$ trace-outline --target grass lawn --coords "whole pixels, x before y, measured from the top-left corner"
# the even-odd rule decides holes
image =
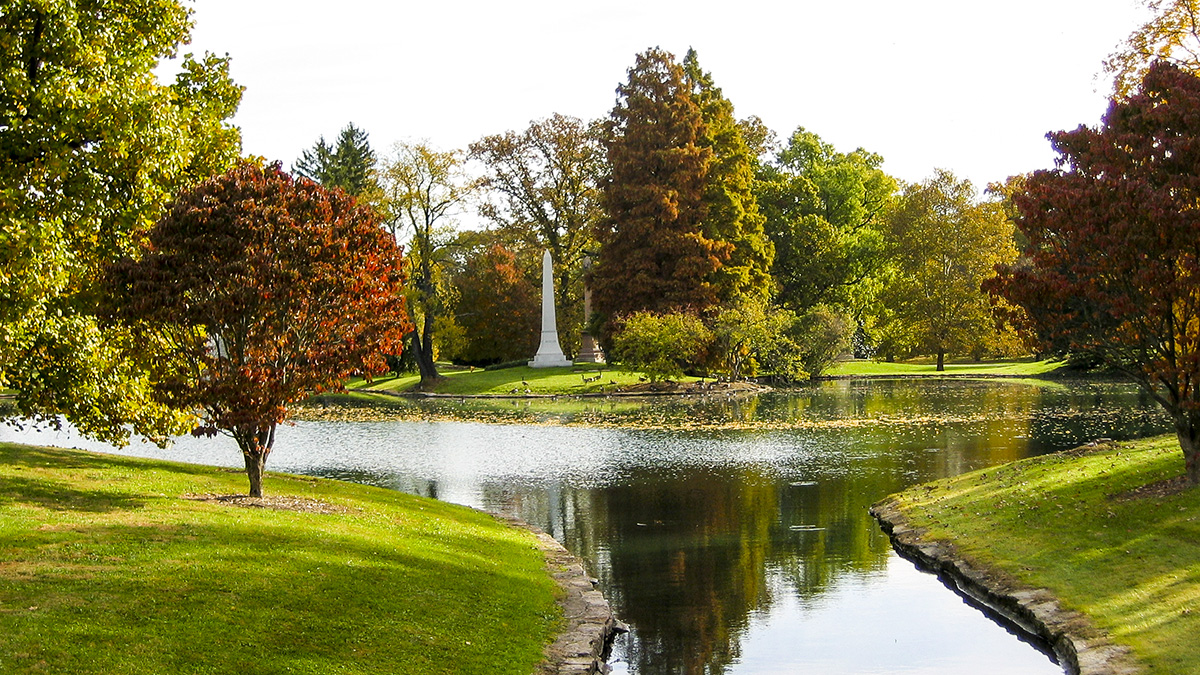
[[[962,554],[978,562],[995,566],[1029,585],[1050,589],[1067,608],[1083,612],[1120,643],[1127,644],[1152,673],[1200,673],[1200,651],[1194,647],[1200,624],[1200,488],[1135,492],[1138,488],[1183,475],[1183,459],[1173,435],[1134,442],[1101,445],[1093,452],[1049,455],[979,471],[909,489],[896,497],[912,525],[927,528],[930,539],[950,539]]]
[[[533,368],[525,366],[490,371],[481,369],[470,370],[460,369],[440,371],[445,377],[433,392],[454,395],[500,394],[526,394],[544,394],[567,395],[613,391],[619,386],[637,385],[642,379],[641,373],[618,370],[591,364],[573,367],[551,368]],[[346,383],[346,387],[398,392],[410,390],[419,382],[419,375],[410,374],[399,377],[376,378],[369,384],[361,379],[355,379]],[[591,382],[585,382],[584,378],[597,378]],[[682,381],[693,381],[697,379],[688,377]]]
[[[931,359],[920,359],[891,363],[866,360],[839,361],[824,374],[828,376],[879,376],[902,375],[993,375],[1026,376],[1042,375],[1062,367],[1064,362],[1057,360],[1049,360],[1037,361],[1031,358],[986,362],[945,362],[945,372],[939,373],[936,369],[936,362]]]
[[[0,673],[226,673],[340,673],[531,673],[560,622],[553,584],[531,534],[506,527],[484,513],[387,490],[312,478],[268,474],[264,489],[268,496],[290,496],[329,503],[338,513],[273,510],[182,498],[189,494],[245,494],[246,475],[223,469],[0,443]]]

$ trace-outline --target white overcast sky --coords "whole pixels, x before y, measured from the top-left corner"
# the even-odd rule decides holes
[[[691,46],[742,117],[757,115],[783,138],[802,125],[845,152],[861,147],[884,156],[884,169],[903,180],[918,181],[943,167],[982,186],[1013,174],[1051,166],[1054,156],[1044,136],[1049,131],[1099,122],[1111,83],[1100,74],[1101,62],[1146,16],[1137,0],[923,0],[793,1],[559,0],[339,0],[193,0],[193,43],[183,51],[229,53],[233,78],[247,89],[235,122],[242,128],[245,152],[291,163],[321,135],[331,139],[349,121],[366,130],[376,151],[385,152],[395,141],[427,139],[442,149],[461,148],[484,135],[519,128],[555,112],[590,119],[607,115],[637,53],[657,45],[681,58]]]

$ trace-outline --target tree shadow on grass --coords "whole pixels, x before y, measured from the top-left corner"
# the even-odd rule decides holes
[[[9,477],[0,482],[0,505],[21,504],[29,504],[55,510],[90,512],[96,513],[135,509],[144,507],[146,503],[133,495],[121,494],[97,490],[80,490],[55,481],[31,479],[18,477]]]

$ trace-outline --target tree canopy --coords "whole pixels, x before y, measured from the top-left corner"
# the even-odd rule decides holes
[[[240,133],[228,123],[239,103],[242,90],[229,79],[227,58],[185,55],[173,83],[161,84],[154,69],[189,39],[188,11],[175,0],[60,0],[53,3],[13,0],[0,11],[0,244],[0,385],[14,390],[21,414],[55,420],[62,414],[87,434],[120,443],[133,431],[156,438],[179,429],[180,417],[154,405],[141,361],[155,358],[150,353],[133,360],[122,357],[131,339],[120,327],[101,328],[94,319],[99,271],[105,264],[133,250],[139,237],[159,218],[173,193],[229,167],[240,153]]]
[[[376,161],[376,155],[370,145],[367,133],[350,122],[341,131],[335,144],[328,144],[322,136],[312,148],[304,150],[293,167],[293,172],[317,182],[328,188],[341,188],[352,196],[373,198],[379,189],[374,176]]]
[[[1114,76],[1114,88],[1117,95],[1123,97],[1130,95],[1138,88],[1152,63],[1156,61],[1165,61],[1194,74],[1200,74],[1200,0],[1141,0],[1153,15],[1148,21],[1131,33],[1123,45],[1104,61],[1104,70]]]
[[[1017,224],[1030,242],[1021,263],[1004,268],[988,289],[1022,309],[1011,314],[1026,333],[1046,351],[1089,355],[1132,377],[1172,416],[1191,484],[1200,482],[1200,296],[1200,214],[1195,207],[1200,198],[1200,78],[1164,61],[1151,65],[1139,89],[1125,100],[1114,99],[1098,128],[1085,127],[1049,134],[1058,155],[1058,169],[1034,172],[1013,197],[1020,213]]]
[[[200,414],[201,423],[194,433],[227,433],[236,440],[244,456],[252,496],[262,496],[262,468],[273,447],[276,425],[284,420],[289,404],[320,391],[339,388],[348,375],[386,370],[384,355],[400,353],[403,336],[412,328],[405,309],[403,261],[400,249],[381,227],[378,214],[340,191],[329,191],[306,179],[294,179],[277,166],[263,167],[244,162],[228,172],[180,194],[168,214],[155,225],[139,258],[125,258],[108,270],[109,316],[128,325],[138,340],[165,346],[170,357],[154,364],[157,399],[172,408]]]

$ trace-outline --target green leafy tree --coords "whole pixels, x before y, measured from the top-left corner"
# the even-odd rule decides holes
[[[478,187],[478,181],[467,174],[462,152],[437,150],[423,143],[397,143],[392,157],[385,161],[381,176],[384,201],[394,235],[408,234],[410,300],[416,324],[409,337],[423,386],[429,386],[440,377],[436,369],[434,336],[438,317],[447,315],[448,293],[443,267],[448,255],[447,245],[454,239],[454,218]]]
[[[766,232],[775,245],[774,273],[779,288],[777,301],[800,313],[822,304],[855,305],[852,292],[882,265],[884,247],[881,218],[896,192],[896,181],[881,170],[882,157],[861,149],[841,154],[815,134],[799,127],[772,163],[764,165],[759,172],[758,201],[766,217]]]
[[[185,55],[174,83],[161,83],[154,69],[188,40],[188,11],[177,1],[89,0],[11,0],[0,9],[0,385],[14,390],[21,415],[53,420],[63,415],[86,434],[122,444],[131,431],[156,438],[179,431],[182,417],[154,403],[144,365],[157,359],[152,352],[125,358],[132,337],[119,326],[102,328],[95,319],[99,274],[104,265],[133,250],[142,234],[160,217],[172,194],[232,165],[240,153],[240,133],[228,123],[238,106],[242,90],[229,79],[227,58]]]
[[[155,364],[155,398],[169,407],[198,414],[201,421],[194,434],[226,433],[235,439],[244,457],[252,496],[262,496],[263,467],[273,448],[276,426],[286,418],[288,405],[323,390],[336,389],[352,373],[385,371],[384,354],[400,354],[402,338],[411,328],[405,308],[402,252],[380,226],[378,214],[338,190],[327,190],[306,179],[294,180],[277,165],[265,168],[245,162],[230,171],[182,193],[152,231],[139,258],[126,258],[108,270],[109,314],[129,326],[137,340],[169,345],[169,357]]]
[[[661,314],[646,312],[636,312],[622,319],[620,328],[613,340],[612,356],[620,363],[622,368],[643,371],[652,382],[682,378],[685,369],[698,366],[706,357],[706,350],[712,339],[712,334],[699,317],[686,312],[676,312]]]
[[[988,289],[1020,309],[1008,314],[1044,352],[1087,356],[1126,374],[1158,401],[1172,418],[1191,484],[1200,482],[1200,223],[1200,79],[1164,61],[1151,66],[1138,90],[1126,99],[1114,99],[1098,128],[1083,127],[1049,134],[1059,158],[1057,169],[1032,173],[1014,199],[1020,214],[1017,223],[1030,242],[1023,261],[1005,268]]]
[[[706,210],[701,229],[710,240],[726,242],[732,247],[728,257],[714,273],[712,281],[723,304],[758,303],[769,299],[772,287],[770,269],[774,256],[774,246],[763,230],[765,219],[759,211],[754,189],[757,156],[743,137],[743,126],[735,119],[733,105],[715,85],[712,76],[701,68],[695,50],[689,49],[682,65],[691,93],[699,108],[704,125],[700,145],[712,150],[712,161],[707,169],[704,199]],[[756,136],[754,140],[761,145],[767,140]]]
[[[600,143],[600,125],[586,123],[576,118],[557,114],[546,119],[533,122],[525,131],[488,136],[470,146],[471,156],[488,167],[481,186],[491,198],[481,207],[482,215],[497,225],[501,236],[524,256],[523,267],[540,279],[543,250],[550,251],[554,266],[558,329],[561,344],[569,354],[579,346],[581,329],[587,318],[583,316],[583,278],[585,253],[597,247],[592,233],[603,214],[600,201],[600,183],[606,171],[604,150]]]
[[[1123,98],[1131,95],[1140,85],[1151,64],[1156,61],[1165,61],[1193,74],[1200,74],[1200,0],[1141,0],[1153,15],[1148,21],[1131,33],[1124,43],[1104,61],[1105,71],[1114,76],[1114,88],[1117,95]]]
[[[1013,244],[1012,223],[1005,216],[1002,206],[994,201],[978,201],[971,182],[958,179],[948,171],[938,170],[932,178],[905,188],[897,204],[887,217],[888,257],[893,267],[881,295],[882,302],[893,314],[893,319],[909,331],[921,353],[937,355],[937,371],[943,371],[946,354],[966,350],[978,334],[996,330],[986,294],[981,289],[981,283],[995,274],[995,266],[1014,262],[1017,254]]]
[[[595,229],[600,252],[591,274],[594,308],[603,321],[601,337],[611,337],[615,318],[640,311],[666,313],[683,310],[701,314],[718,303],[719,296],[713,275],[730,256],[733,245],[707,237],[703,227],[706,215],[707,170],[712,160],[712,149],[705,146],[703,116],[690,91],[684,72],[672,55],[658,48],[638,55],[635,66],[628,71],[628,82],[618,87],[618,102],[612,111],[605,143],[611,176],[604,186],[603,199],[607,216]]]
[[[293,167],[293,172],[313,180],[329,188],[340,188],[355,197],[366,198],[370,201],[376,198],[379,189],[374,176],[377,158],[369,142],[368,133],[349,122],[341,131],[335,144],[328,144],[322,135],[312,149],[305,149]]]

